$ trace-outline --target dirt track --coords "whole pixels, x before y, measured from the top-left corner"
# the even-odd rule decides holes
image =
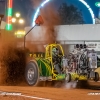
[[[2,92],[9,92],[7,93],[11,92],[13,93],[14,91],[14,93],[18,92],[22,94],[19,96],[12,96],[4,95],[0,95],[0,100],[99,100],[100,98],[100,90],[96,90],[82,89],[69,89],[62,87],[64,88],[60,88],[46,87],[37,87],[27,86],[27,84],[22,82],[22,83],[16,86],[5,86],[4,84],[0,84],[0,94],[2,94]],[[100,86],[100,80],[99,82],[95,82],[92,81],[88,82],[92,85]],[[99,95],[89,95],[87,94],[93,92],[92,93],[96,92],[98,93],[99,91]],[[85,81],[84,84],[82,81],[82,85],[83,84],[85,85]],[[29,97],[24,97],[26,96],[31,96]]]
[[[54,100],[85,100],[83,99],[88,100],[98,100],[100,99],[100,95],[96,96],[98,95],[88,95],[88,93],[93,92],[99,92],[100,94],[100,90],[95,90],[79,89],[73,89],[57,88],[51,88],[39,87],[35,87],[23,86],[25,87],[19,86],[0,86],[0,91],[13,92],[21,92],[23,96],[24,95],[29,96],[39,97],[35,99],[33,98],[31,98],[19,96],[0,96],[0,100],[47,100],[45,99]],[[46,98],[44,99],[39,99],[41,98]]]
[[[1,90],[0,94],[2,94],[2,90],[4,92],[15,92],[13,93],[18,92],[22,94],[19,96],[12,96],[4,95],[0,95],[0,100],[99,100],[100,98],[100,90],[96,90],[82,89],[67,89],[63,87],[64,88],[60,88],[46,87],[35,87],[27,86],[26,82],[25,84],[22,82],[23,83],[16,86],[5,86],[4,84],[0,84],[0,92]],[[89,82],[93,85],[100,86],[100,82],[91,82],[91,81]],[[88,95],[88,93],[92,93],[90,92],[99,92],[99,95]],[[85,85],[85,81],[84,84],[82,81],[82,85],[83,84]],[[26,96],[31,96],[29,97],[24,97]]]

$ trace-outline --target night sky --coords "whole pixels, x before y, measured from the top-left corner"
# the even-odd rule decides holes
[[[39,2],[45,1],[43,0],[13,0],[13,17],[15,12],[20,12],[22,16],[26,21],[27,19],[27,24],[28,26],[31,22],[32,24],[32,19],[34,15],[37,5],[38,7]],[[61,3],[65,2],[70,5],[71,4],[72,4],[77,7],[78,7],[78,9],[82,11],[83,16],[84,20],[86,23],[87,24],[92,24],[92,21],[91,16],[88,10],[82,3],[77,0],[52,0],[53,4],[54,3],[56,8],[58,8],[59,7]],[[95,2],[99,1],[98,2],[100,1],[100,0],[85,0],[89,5],[92,9],[95,15],[96,18],[98,15],[98,11],[100,9],[95,6]],[[5,8],[4,3],[1,2],[0,5],[0,13],[4,14],[3,13],[5,12]]]

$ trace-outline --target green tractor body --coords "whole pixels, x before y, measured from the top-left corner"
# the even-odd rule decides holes
[[[60,50],[61,56],[64,56],[63,50],[60,44],[51,44],[46,47],[46,51],[44,55],[44,53],[32,53],[34,54],[30,53],[29,55],[31,58],[31,59],[28,63],[26,67],[26,79],[29,85],[35,85],[36,82],[30,83],[30,81],[34,80],[35,74],[37,74],[38,72],[37,78],[36,76],[38,82],[39,81],[45,81],[60,80],[65,80],[67,74],[65,73],[61,73],[60,75],[54,67],[54,65],[52,59],[52,48],[54,47],[58,47]],[[33,70],[32,68],[33,66]]]

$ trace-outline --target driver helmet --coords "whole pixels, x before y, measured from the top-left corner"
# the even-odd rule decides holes
[[[52,55],[54,56],[59,54],[59,51],[57,47],[53,47],[52,50]]]

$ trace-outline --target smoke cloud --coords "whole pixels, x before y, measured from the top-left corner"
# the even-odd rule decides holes
[[[43,25],[37,27],[41,27],[43,29],[39,32],[35,32],[35,31],[32,33],[31,31],[31,34],[34,34],[33,36],[31,35],[29,36],[31,37],[27,37],[31,39],[29,40],[35,41],[33,40],[37,41],[35,42],[32,43],[31,41],[30,45],[35,45],[33,46],[29,46],[32,48],[30,48],[33,52],[34,50],[34,49],[39,52],[41,52],[45,51],[44,45],[54,43],[56,42],[57,33],[58,29],[54,27],[57,25],[60,25],[60,18],[58,14],[57,10],[56,10],[54,5],[53,2],[48,2],[50,3],[45,4],[45,6],[40,9],[40,11],[39,15],[41,15],[43,19],[44,23]],[[38,2],[39,4],[42,2],[39,2],[42,0],[39,0],[39,1],[33,2],[37,4]],[[32,30],[36,30],[36,28],[35,28]],[[37,37],[36,36],[34,35],[37,35]],[[37,40],[35,39],[37,38]]]
[[[45,34],[44,38],[47,38],[48,43],[54,43],[56,40],[57,34],[57,30],[59,30],[55,28],[55,26],[60,24],[60,19],[57,13],[57,12],[54,7],[52,3],[51,3],[47,5],[43,8],[41,8],[40,13],[40,14],[43,18],[44,22],[43,26],[46,31],[45,30]]]

